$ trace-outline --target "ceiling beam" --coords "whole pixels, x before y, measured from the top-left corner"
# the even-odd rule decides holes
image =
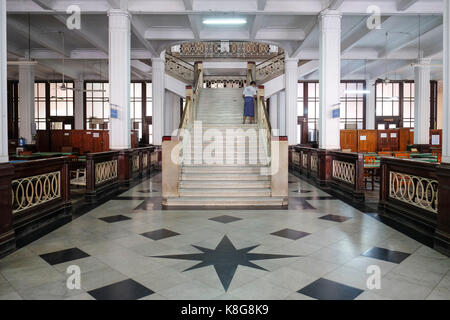
[[[146,28],[145,26],[139,18],[135,16],[131,16],[131,30],[145,48],[149,51],[152,56],[157,56],[157,52],[156,51],[149,41],[145,38],[145,34]]]
[[[313,32],[317,27],[318,29],[318,19],[316,16],[315,18],[311,20],[309,24],[305,27],[304,31],[305,33],[305,37],[304,39],[297,48],[293,50],[292,57],[298,57],[304,46],[304,43],[312,37]]]
[[[73,69],[66,65],[64,66],[59,62],[55,62],[54,60],[48,61],[50,60],[39,60],[38,64],[46,67],[60,74],[64,73],[65,77],[68,77],[72,79],[77,79],[79,75],[78,71]]]
[[[45,10],[49,10],[53,11],[53,9],[51,5],[52,4],[47,4],[45,1],[41,0],[32,0],[32,2],[33,2],[39,6],[43,9]],[[50,1],[51,3],[53,2],[51,1]]]
[[[70,55],[70,51],[66,47],[63,51],[62,43],[55,35],[45,34],[43,33],[35,27],[31,26],[30,29],[30,37],[32,41],[38,43],[43,46],[47,48],[55,51],[67,57],[71,56]],[[13,29],[22,35],[28,40],[28,24],[13,16],[9,16],[7,20],[8,27]]]
[[[374,32],[379,32],[379,29],[371,29],[367,28],[367,18],[363,17],[359,23],[354,27],[353,27],[351,31],[346,34],[342,36],[341,45],[341,52],[344,53],[351,49],[361,40],[365,37]],[[391,17],[385,16],[381,16],[381,26],[390,19],[392,19],[392,15]]]
[[[193,0],[183,0],[185,8],[188,11],[192,11],[193,9]]]
[[[411,7],[411,6],[417,2],[419,1],[417,0],[396,0],[398,1],[397,6],[397,10],[400,11],[405,11]]]
[[[300,66],[298,69],[299,78],[302,78],[316,71],[319,67],[319,60],[312,60]]]
[[[264,11],[266,7],[267,1],[268,0],[257,0],[257,10],[260,11]]]
[[[109,49],[107,40],[92,31],[96,27],[88,22],[86,18],[82,20],[83,26],[79,29],[73,29],[72,31],[80,36],[96,48],[108,54]],[[65,25],[68,17],[61,15],[55,15],[54,17],[60,22]]]
[[[422,38],[434,33],[437,35],[441,32],[443,24],[442,17],[437,17],[426,23],[421,28],[421,32],[419,35],[419,30],[413,30],[408,34],[393,40],[387,41],[388,45],[383,49],[379,53],[379,57],[382,58],[387,57],[391,54],[403,48],[413,44],[418,43],[419,37]]]
[[[329,4],[328,8],[332,10],[339,10],[342,5],[343,4],[345,0],[330,0],[330,4]]]
[[[200,35],[201,25],[199,17],[198,17],[195,15],[188,15],[188,17],[190,24],[191,29],[194,35],[195,40],[199,40],[200,39]]]

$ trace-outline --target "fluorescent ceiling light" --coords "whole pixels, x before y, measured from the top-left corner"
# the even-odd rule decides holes
[[[246,24],[247,22],[247,20],[243,18],[208,18],[203,20],[203,24],[212,25],[237,25]]]
[[[358,94],[356,95],[360,94],[362,95],[365,94],[370,94],[370,90],[345,90],[344,94]]]

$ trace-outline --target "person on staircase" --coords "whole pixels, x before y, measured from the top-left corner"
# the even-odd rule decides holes
[[[255,109],[255,100],[257,97],[256,81],[252,81],[249,86],[246,87],[243,92],[244,103],[244,107],[243,124],[247,123],[246,122],[247,117],[251,118],[250,119],[250,123],[254,123]]]

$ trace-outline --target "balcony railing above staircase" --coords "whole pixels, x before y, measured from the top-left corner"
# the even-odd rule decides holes
[[[186,83],[190,84],[194,82],[195,75],[194,66],[187,62],[183,60],[166,53],[166,72],[170,75]]]
[[[285,62],[285,55],[284,53],[269,59],[261,63],[256,66],[256,80],[259,83],[264,83],[273,79],[283,74],[285,67],[284,68]]]

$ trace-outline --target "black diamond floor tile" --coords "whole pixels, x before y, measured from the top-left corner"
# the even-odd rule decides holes
[[[126,280],[122,281],[103,287],[89,291],[87,292],[97,300],[136,300],[154,293],[155,292],[151,290],[131,279]]]
[[[322,278],[320,278],[307,286],[297,291],[297,292],[310,297],[320,300],[353,300],[363,292],[363,290],[349,286],[336,282]]]
[[[41,258],[51,265],[54,265],[87,257],[91,256],[90,255],[77,248],[69,248],[71,249],[67,249],[50,253],[48,253],[40,255]]]
[[[236,221],[242,220],[243,219],[236,217],[227,215],[224,215],[220,216],[208,219],[210,220],[218,222],[224,223],[224,224]]]
[[[105,222],[111,223],[123,221],[132,219],[126,216],[120,215],[113,215],[115,216],[111,216],[99,218],[99,220],[101,220]]]
[[[408,253],[397,251],[393,251],[388,249],[376,247],[374,247],[361,254],[364,256],[373,258],[398,264],[399,264],[404,260],[410,256],[410,254]]]
[[[141,235],[151,239],[154,240],[159,240],[179,235],[180,234],[167,229],[158,229],[160,230],[149,231],[151,232],[142,233]]]
[[[271,235],[273,235],[286,238],[293,240],[297,240],[306,236],[310,235],[310,233],[295,230],[287,228],[276,232],[271,233]]]
[[[330,221],[339,222],[339,223],[344,222],[352,218],[350,217],[338,215],[329,214],[321,217],[318,219],[326,220]]]

